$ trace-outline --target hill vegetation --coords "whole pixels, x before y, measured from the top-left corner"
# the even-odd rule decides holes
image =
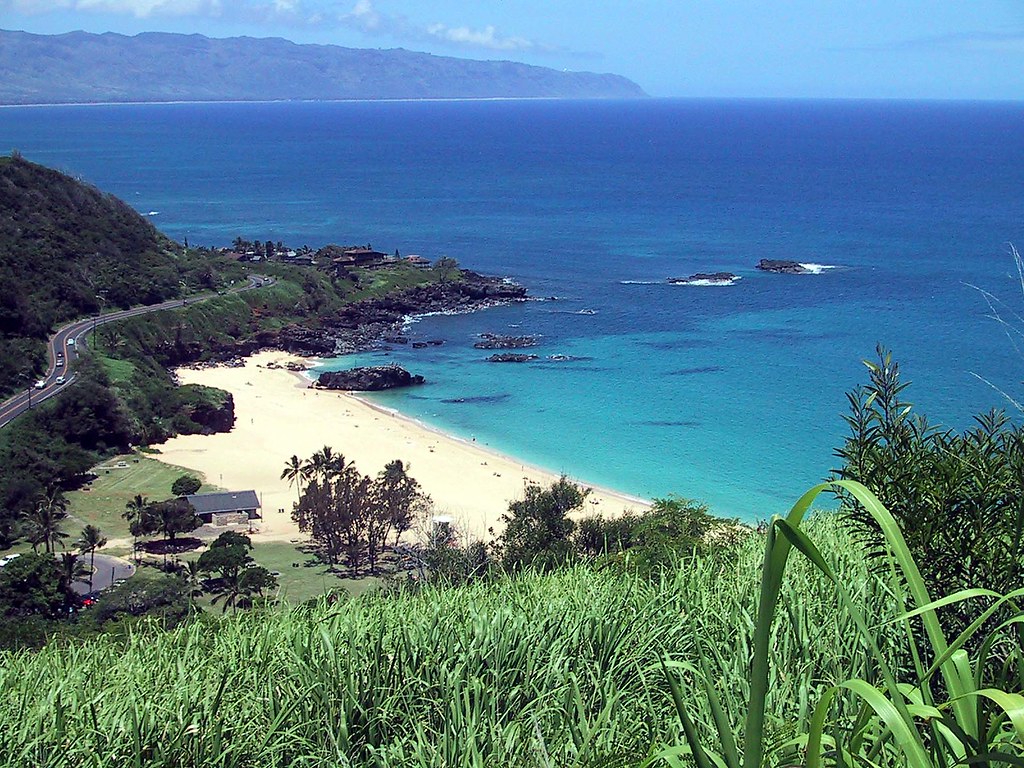
[[[124,202],[57,171],[27,161],[16,155],[0,158],[0,302],[0,397],[27,386],[45,366],[43,341],[59,323],[105,310],[155,303],[193,291],[213,288],[225,282],[226,274],[239,271],[229,262],[190,252],[171,242]]]
[[[637,98],[646,95],[638,85],[619,75],[562,71],[507,61],[480,61],[436,56],[404,50],[361,50],[328,45],[297,45],[286,40],[242,38],[213,39],[198,35],[146,33],[131,37],[110,33],[100,35],[81,32],[50,36],[0,30],[0,68],[6,75],[0,83],[0,104],[201,101],[486,98]]]

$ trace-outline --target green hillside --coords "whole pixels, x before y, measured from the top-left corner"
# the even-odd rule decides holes
[[[208,258],[189,253],[163,235],[123,201],[57,171],[27,161],[16,155],[0,158],[0,376],[0,396],[26,385],[43,368],[43,340],[61,322],[111,309],[154,303],[178,296],[191,289],[210,288],[218,283],[218,266]]]

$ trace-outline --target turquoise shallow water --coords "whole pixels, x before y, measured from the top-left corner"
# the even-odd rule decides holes
[[[645,497],[675,493],[707,500],[716,512],[754,519],[784,510],[805,488],[827,474],[843,432],[844,392],[864,380],[861,363],[880,341],[892,347],[913,385],[909,397],[935,421],[964,428],[973,414],[1006,402],[971,372],[1020,395],[1023,363],[972,284],[991,290],[1019,311],[1024,303],[1006,243],[1024,243],[1024,140],[1021,104],[653,101],[638,102],[559,102],[189,105],[0,110],[0,140],[34,160],[65,169],[123,197],[171,236],[205,244],[228,244],[236,235],[317,246],[327,242],[370,242],[382,250],[456,257],[465,266],[518,279],[537,297],[560,297],[464,316],[427,318],[410,326],[412,338],[444,338],[445,346],[372,353],[336,365],[392,360],[428,377],[427,387],[376,396],[383,404],[538,464]],[[540,336],[539,356],[570,355],[574,360],[497,365],[471,345],[482,331]],[[838,267],[808,276],[768,275],[752,269],[759,258],[782,258]],[[667,286],[664,278],[709,270],[732,270],[743,277],[732,287]]]

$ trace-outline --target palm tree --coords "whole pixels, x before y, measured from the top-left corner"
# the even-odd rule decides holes
[[[347,471],[353,466],[353,462],[347,462],[342,454],[335,453],[332,447],[326,445],[314,454],[304,465],[307,473],[307,478],[317,478],[327,482],[336,479]]]
[[[295,484],[298,497],[301,502],[302,486],[303,482],[307,479],[306,469],[302,462],[298,459],[297,455],[294,455],[286,461],[285,467],[281,474],[281,479],[288,480],[289,485]]]
[[[126,504],[122,517],[131,525],[133,536],[133,553],[137,555],[137,536],[135,535],[138,529],[134,524],[139,523],[141,520],[145,510],[148,506],[148,498],[138,493],[135,497]]]
[[[51,554],[62,539],[67,538],[68,534],[60,529],[60,524],[67,516],[67,509],[68,503],[62,492],[56,488],[51,488],[38,500],[37,505],[29,520],[29,538],[35,552],[39,544],[43,544],[45,553]]]
[[[336,473],[338,457],[330,446],[325,445],[319,452],[320,459],[322,466],[323,479],[328,482]]]
[[[240,577],[242,571],[236,571],[222,577],[217,580],[214,596],[211,601],[211,605],[215,605],[218,601],[222,601],[222,614],[230,607],[235,610],[244,603],[247,596],[245,585]]]
[[[64,596],[64,609],[69,609],[77,599],[72,589],[72,584],[82,580],[87,575],[85,565],[79,561],[79,556],[69,551],[61,554],[61,567],[59,584]]]
[[[354,468],[354,461],[346,461],[342,454],[334,454],[328,460],[328,467],[329,479],[335,480],[349,472]]]
[[[103,547],[107,544],[107,540],[102,534],[99,528],[91,524],[84,526],[78,542],[79,551],[83,554],[90,554],[89,591],[93,592],[93,578],[95,571],[94,563],[96,550]]]
[[[318,451],[303,463],[303,470],[307,480],[317,482],[321,480],[325,473],[325,466],[322,453]]]
[[[198,560],[187,560],[182,574],[185,581],[187,595],[189,603],[189,613],[191,614],[195,607],[194,602],[196,598],[200,597],[204,594],[203,583],[205,575],[199,565]]]

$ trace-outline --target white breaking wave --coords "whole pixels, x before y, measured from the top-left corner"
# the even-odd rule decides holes
[[[705,287],[722,287],[734,285],[742,278],[739,275],[728,280],[706,280],[704,279],[672,283],[675,285]]]
[[[150,216],[154,216],[159,215],[160,211],[150,211],[145,215]]]
[[[836,269],[839,265],[829,265],[813,263],[801,263],[800,266],[804,268],[808,273],[815,274],[820,274],[827,270]]]
[[[619,284],[628,285],[654,285],[661,284],[665,281],[652,281],[630,280],[621,280]]]

